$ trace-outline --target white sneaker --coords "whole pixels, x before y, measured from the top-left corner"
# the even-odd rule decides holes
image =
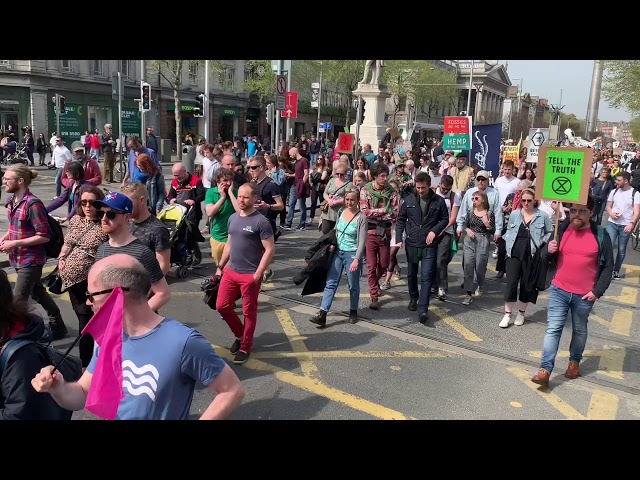
[[[462,302],[463,305],[470,305],[472,303],[473,299],[471,295],[467,295],[463,301]]]
[[[498,250],[499,249],[495,248],[492,254],[492,257],[495,259],[499,258],[498,257]]]
[[[437,298],[441,300],[445,300],[446,298],[446,293],[444,289],[442,288],[438,288],[438,291]]]
[[[525,321],[525,317],[523,313],[522,312],[518,312],[514,324],[517,326],[521,326],[523,325]]]
[[[507,328],[512,322],[511,315],[510,313],[505,313],[500,323],[499,322],[499,327],[503,328]]]
[[[483,292],[481,288],[480,289],[479,285],[474,293],[474,296],[477,297],[481,297]]]

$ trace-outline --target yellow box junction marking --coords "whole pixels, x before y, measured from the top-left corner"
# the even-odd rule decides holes
[[[602,350],[585,350],[582,357],[600,357],[600,360],[598,368],[598,373],[617,379],[624,380],[623,369],[626,353],[626,349],[621,347],[613,347],[605,345]],[[557,358],[569,358],[571,352],[567,351],[559,351],[557,354]],[[542,351],[537,351],[535,352],[530,352],[530,356],[537,358],[542,358]]]
[[[589,318],[606,327],[610,332],[625,336],[630,336],[632,321],[632,311],[625,309],[616,309],[614,313],[613,318],[609,321],[593,313],[590,314]]]

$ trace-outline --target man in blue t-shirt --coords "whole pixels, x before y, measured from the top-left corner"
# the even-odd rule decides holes
[[[248,138],[246,143],[247,147],[246,149],[245,156],[247,158],[253,157],[255,154],[257,150],[258,143],[252,135],[248,135]]]
[[[196,384],[202,384],[215,391],[217,395],[202,415],[200,419],[226,419],[244,398],[244,389],[235,373],[216,353],[212,346],[199,332],[175,320],[154,313],[148,306],[147,299],[150,288],[149,274],[137,260],[126,254],[115,254],[95,263],[89,271],[87,297],[95,313],[105,301],[116,286],[120,286],[124,292],[122,359],[123,393],[115,419],[126,420],[183,420],[188,419]],[[52,376],[53,366],[44,367],[31,381],[37,392],[48,392],[60,406],[69,410],[80,410],[84,408],[100,352],[98,347],[88,368],[77,382],[66,382],[57,370]]]

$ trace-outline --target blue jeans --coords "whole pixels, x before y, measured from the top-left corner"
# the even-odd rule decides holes
[[[418,301],[418,314],[426,312],[429,306],[432,285],[436,286],[437,282],[436,277],[437,247],[425,247],[423,255],[420,264],[420,289],[418,290],[417,276],[419,267],[418,264],[408,261],[407,280],[410,299]],[[416,250],[414,246],[406,248]],[[410,258],[409,251],[406,256]]]
[[[57,168],[56,171],[55,183],[56,187],[56,197],[58,197],[61,195],[62,187],[62,177],[64,169],[65,168]]]
[[[291,185],[289,193],[289,202],[287,216],[287,220],[286,224],[290,226],[292,225],[295,209],[296,203],[299,203],[299,206],[301,213],[299,226],[304,226],[306,223],[307,212],[306,205],[306,198],[302,198],[298,199],[295,192],[295,185]]]
[[[332,256],[325,287],[320,308],[324,311],[328,312],[332,304],[336,290],[339,284],[344,267],[347,273],[347,277],[350,294],[350,310],[358,310],[360,287],[361,264],[359,261],[357,270],[353,272],[349,272],[349,268],[355,257],[356,251],[346,252],[336,248]]]
[[[615,250],[616,237],[618,237],[618,248],[614,268],[614,272],[620,272],[626,253],[628,241],[631,233],[625,233],[624,230],[625,226],[612,223],[608,220],[606,229],[611,239],[612,246]]]
[[[547,321],[547,328],[543,343],[543,349],[541,367],[551,373],[553,369],[561,335],[570,309],[571,310],[572,336],[570,344],[570,361],[581,362],[587,339],[587,327],[588,317],[595,303],[582,299],[582,295],[569,293],[552,284],[548,290]]]

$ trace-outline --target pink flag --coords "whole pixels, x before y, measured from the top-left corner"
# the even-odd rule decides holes
[[[123,390],[122,355],[123,321],[123,308],[124,296],[120,287],[116,287],[85,327],[82,332],[91,334],[100,348],[98,358],[95,365],[91,385],[87,397],[85,408],[99,417],[110,420],[115,419],[120,402],[124,395]]]

